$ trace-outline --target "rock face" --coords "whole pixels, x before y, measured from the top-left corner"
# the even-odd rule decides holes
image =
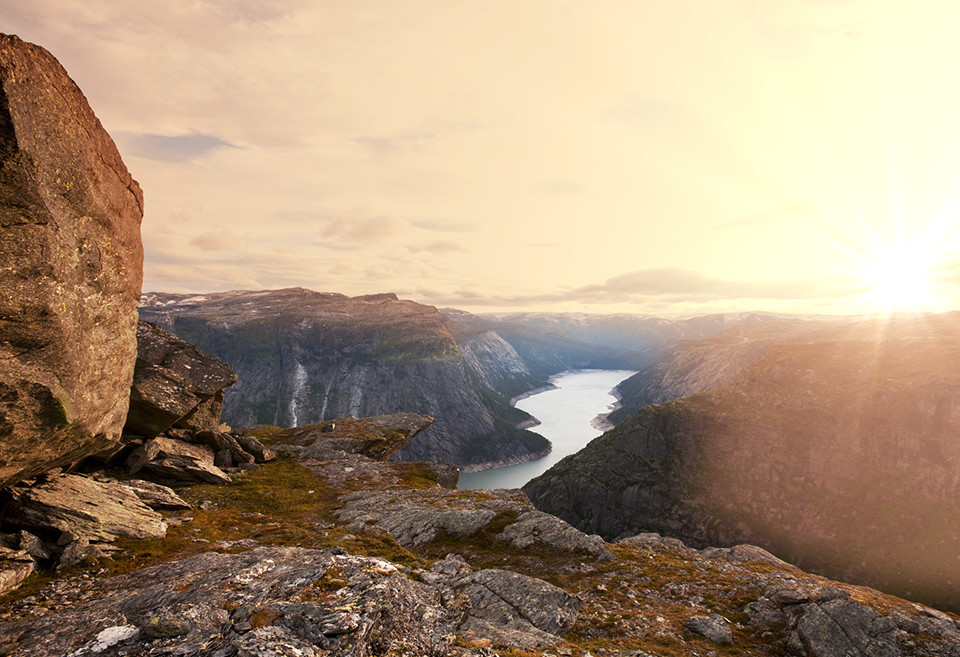
[[[3,595],[17,588],[36,568],[36,563],[29,553],[24,550],[13,550],[0,546],[0,595]]]
[[[142,471],[161,481],[221,484],[229,484],[230,478],[215,463],[215,453],[206,447],[168,438],[158,437],[147,442],[132,454],[132,458],[136,458],[136,463],[139,467],[128,467],[129,472],[134,473]],[[144,457],[142,464],[139,449],[143,450]]]
[[[953,548],[960,540],[960,512],[953,502],[960,493],[960,409],[960,313],[882,323],[867,322],[820,330],[790,344],[771,345],[726,386],[676,401],[646,407],[524,488],[538,508],[556,514],[582,530],[614,537],[642,530],[657,531],[700,546],[754,543],[795,564],[839,579],[864,583],[945,608],[960,609],[960,569]]]
[[[166,535],[166,525],[162,516],[140,500],[135,491],[117,483],[102,483],[90,478],[72,475],[54,476],[49,482],[27,488],[14,487],[9,490],[10,498],[4,506],[6,514],[5,523],[34,533],[58,539],[64,534],[100,542],[111,542],[118,537],[137,538],[157,538]]]
[[[237,376],[222,362],[203,353],[200,349],[157,326],[141,320],[137,326],[137,356],[130,396],[130,408],[124,431],[148,438],[153,438],[172,426],[195,431],[215,431],[219,426],[224,395],[223,390],[237,381]]]
[[[522,462],[547,453],[550,444],[537,434],[515,428],[516,424],[530,417],[508,405],[512,389],[535,387],[535,380],[506,342],[485,340],[465,356],[438,310],[388,295],[351,298],[296,289],[257,292],[231,292],[189,297],[182,295],[145,294],[140,316],[158,323],[228,364],[239,376],[239,382],[227,391],[223,411],[225,421],[234,426],[258,424],[302,426],[346,416],[364,417],[403,412],[428,414],[437,420],[396,457],[405,460],[428,460],[454,463],[470,470],[497,463]],[[509,392],[486,387],[482,381],[509,382]],[[494,371],[492,350],[502,350],[501,367]]]
[[[122,162],[117,149],[66,72],[48,52],[8,34],[0,37],[0,228],[0,423],[0,484],[16,481],[105,449],[118,440],[126,413],[136,351],[135,333],[142,272],[141,231],[142,193]]]

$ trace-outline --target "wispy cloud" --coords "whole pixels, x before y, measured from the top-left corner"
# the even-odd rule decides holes
[[[398,234],[407,226],[406,222],[391,216],[357,217],[341,216],[343,217],[327,217],[319,221],[318,230],[320,236],[326,240],[334,240],[352,243],[363,243],[380,242],[391,238]]]
[[[470,251],[463,244],[449,240],[439,240],[423,245],[416,245],[408,247],[410,251],[416,253],[425,252],[434,255],[439,255],[447,253],[466,253]]]
[[[450,221],[435,219],[417,219],[410,220],[410,224],[414,227],[429,231],[456,233],[463,233],[475,231],[478,227],[471,222],[461,221]]]
[[[847,297],[864,291],[853,282],[830,279],[807,279],[784,283],[761,283],[727,280],[711,277],[685,269],[661,268],[635,271],[609,279],[603,282],[555,292],[512,296],[506,295],[488,295],[473,289],[462,289],[445,296],[439,303],[455,306],[457,298],[477,306],[520,307],[531,307],[541,304],[572,303],[597,306],[630,303],[646,305],[653,303],[665,305],[715,302],[719,301],[812,300]]]
[[[223,148],[236,148],[238,147],[215,135],[196,133],[168,136],[156,134],[142,134],[120,132],[115,135],[125,152],[133,156],[155,161],[174,162],[180,163],[194,161],[215,150]]]

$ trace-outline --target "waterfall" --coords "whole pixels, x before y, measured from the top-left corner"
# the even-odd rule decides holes
[[[307,373],[302,364],[298,361],[294,372],[293,381],[293,389],[289,406],[289,412],[291,420],[291,426],[295,427],[298,426],[298,414],[299,400],[302,395],[308,379]]]

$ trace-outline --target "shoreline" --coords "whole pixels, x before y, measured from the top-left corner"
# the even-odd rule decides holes
[[[592,427],[600,431],[605,432],[613,429],[616,425],[607,420],[611,414],[622,407],[621,403],[622,397],[618,392],[617,385],[607,393],[616,399],[614,403],[610,405],[610,411],[598,415],[589,423]]]
[[[556,389],[559,387],[549,382],[548,378],[548,384],[528,391],[512,398],[509,401],[510,406],[515,406],[517,402],[535,395],[552,390]],[[552,375],[550,378],[554,378]]]
[[[526,457],[518,457],[504,461],[494,461],[478,464],[472,464],[460,467],[460,473],[475,473],[515,465],[519,465],[535,461],[545,457],[552,453],[553,447],[552,442],[548,447],[541,451],[532,453]]]

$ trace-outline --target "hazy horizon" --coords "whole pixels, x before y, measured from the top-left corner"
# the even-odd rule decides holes
[[[911,3],[813,0],[646,3],[521,1],[514,3],[414,1],[393,3],[241,0],[134,5],[116,0],[35,0],[30,3],[0,2],[1,29],[51,50],[82,89],[144,191],[145,290],[181,293],[298,287],[351,295],[390,292],[422,303],[477,312],[548,311],[643,314],[667,317],[742,311],[848,315],[896,310],[938,312],[960,308],[960,93],[956,87],[960,50],[955,34],[960,6],[943,0]]]

